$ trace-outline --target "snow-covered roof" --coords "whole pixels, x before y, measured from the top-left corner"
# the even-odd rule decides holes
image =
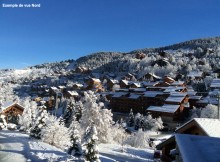
[[[208,135],[212,137],[220,137],[220,129],[218,129],[220,125],[220,120],[218,119],[202,118],[194,118],[194,119],[207,134]]]
[[[125,80],[121,80],[124,84],[129,85],[131,83],[129,81]]]
[[[133,99],[137,99],[142,95],[134,94],[129,94],[131,95],[127,98]]]
[[[129,88],[129,91],[140,92],[146,92],[146,88]]]
[[[175,137],[178,147],[179,150],[181,154],[181,156],[184,162],[192,162],[196,161],[203,162],[212,161],[216,161],[214,162],[220,161],[220,156],[219,152],[220,148],[220,138],[209,137],[205,136],[190,135],[182,134],[176,134]]]
[[[83,84],[75,83],[77,84],[73,84],[76,85],[78,87],[83,87]]]
[[[124,92],[116,92],[112,94],[114,95],[111,97],[116,97],[114,98],[120,97],[129,93]]]
[[[119,82],[119,81],[114,79],[110,79],[110,81],[114,84],[120,83]]]
[[[188,94],[186,93],[176,92],[172,92],[171,91],[170,96],[177,97],[184,97]]]
[[[204,100],[206,101],[210,104],[218,105],[218,99],[215,97],[208,96],[203,99]]]
[[[165,78],[171,80],[176,81],[174,79],[168,76],[165,76]]]
[[[64,89],[66,87],[64,86],[58,86],[59,89]]]
[[[95,82],[99,82],[100,83],[101,82],[100,79],[94,78],[90,78]]]
[[[13,105],[14,104],[16,104],[14,102],[10,101],[2,103],[2,107],[1,105],[2,110],[3,110]]]
[[[3,103],[2,103],[1,107],[1,111],[2,111],[15,104],[19,105],[20,107],[24,107],[18,103],[10,101],[8,101]]]
[[[181,91],[185,88],[183,87],[176,87],[168,86],[170,87],[166,87],[164,91],[165,93],[176,92]]]
[[[183,101],[185,97],[185,96],[178,97],[174,96],[170,96],[164,101],[167,102],[174,102],[179,103]]]
[[[51,87],[52,90],[58,90],[58,88],[56,87]]]
[[[173,113],[177,111],[180,106],[181,105],[172,105],[166,104],[162,106],[151,106],[147,108],[147,110],[152,111],[164,112]]]
[[[215,96],[219,95],[220,91],[219,89],[214,89],[214,90],[209,92],[209,96]]]
[[[219,127],[220,125],[220,121],[219,119],[205,118],[196,118],[192,119],[184,124],[180,127],[175,130],[177,131],[185,126],[190,123],[194,121],[199,125],[208,136],[215,137],[220,137],[220,131]]]
[[[141,83],[135,82],[131,83],[137,87],[142,87]]]
[[[203,97],[201,96],[190,96],[189,99],[198,100],[199,100]]]
[[[212,83],[211,83],[210,87],[215,88],[220,88],[220,79],[213,79]]]
[[[117,88],[119,89],[115,89],[115,91],[120,92],[128,92],[129,90],[129,89]]]
[[[192,96],[196,95],[197,92],[193,91],[187,91],[188,96]]]
[[[202,99],[195,102],[197,103],[204,104],[208,104],[210,102],[206,99]]]
[[[142,82],[143,85],[148,87],[152,87],[159,83],[160,82]]]
[[[144,97],[155,97],[160,94],[163,94],[163,92],[159,91],[148,91],[144,92]]]
[[[75,91],[66,91],[72,96],[78,96],[79,94]]]
[[[187,73],[187,77],[202,77],[203,73],[204,72],[196,71],[191,71],[188,75]]]
[[[172,86],[177,86],[185,84],[184,83],[184,81],[173,81],[175,82],[171,83]]]
[[[151,76],[159,79],[161,78],[153,73],[146,73],[142,75],[137,79],[139,79],[145,77],[147,75],[151,75]]]

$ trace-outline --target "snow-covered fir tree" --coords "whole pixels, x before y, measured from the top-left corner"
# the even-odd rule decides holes
[[[134,121],[134,129],[137,130],[140,128],[141,116],[140,112],[139,114],[138,112],[135,116]]]
[[[97,144],[98,140],[97,132],[96,127],[94,123],[93,123],[86,129],[85,138],[85,145],[84,143],[85,149],[85,160],[91,162],[100,162],[98,148]]]
[[[6,119],[6,116],[2,114],[1,113],[0,117],[3,122],[2,124],[1,122],[0,128],[3,129],[7,129],[7,123],[5,117]]]
[[[69,129],[70,139],[70,147],[68,151],[69,154],[74,155],[82,155],[81,137],[80,132],[79,133],[80,129],[79,122],[75,120],[77,119],[75,117],[70,125]]]
[[[48,114],[46,110],[46,108],[44,105],[38,108],[38,112],[36,116],[36,118],[33,122],[30,132],[30,136],[33,137],[40,139],[41,137],[41,131],[46,125],[46,121],[48,118]]]
[[[60,119],[57,119],[55,116],[49,115],[47,119],[46,120],[45,124],[46,124],[41,131],[41,139],[45,142],[60,148],[62,149],[66,149],[70,144],[70,137],[68,129],[64,126],[64,122],[60,122]]]
[[[72,118],[72,117],[74,113],[74,107],[75,101],[74,100],[70,100],[68,104],[67,103],[67,107],[63,117],[64,119],[65,124],[68,126],[70,125]]]
[[[75,104],[74,111],[75,115],[74,113],[74,117],[76,117],[76,120],[79,121],[82,116],[83,106],[82,102],[81,101],[77,101]]]
[[[131,108],[128,118],[127,123],[127,125],[130,127],[134,126],[134,118],[135,120],[134,116],[133,111]]]
[[[32,101],[31,102],[29,98],[27,98],[24,102],[25,108],[21,116],[19,116],[19,121],[17,122],[21,125],[20,130],[21,130],[29,132],[29,131],[32,126],[33,121],[34,121],[36,116],[37,106],[36,102]]]
[[[162,117],[157,118],[153,118],[149,113],[147,116],[145,116],[142,118],[143,124],[141,128],[144,130],[147,130],[158,131],[158,130],[163,128],[163,122],[161,118]]]
[[[209,104],[204,108],[196,108],[194,107],[190,112],[190,116],[191,114],[190,118],[215,118],[213,119],[217,118],[218,111],[218,107],[215,105]]]
[[[97,103],[97,96],[91,91],[89,91],[84,93],[84,101],[83,103],[84,107],[82,112],[82,116],[80,122],[82,129],[84,129],[84,130],[90,125],[91,121],[93,121],[97,129],[97,136],[99,137],[99,141],[105,143],[111,140],[111,129],[113,121],[112,119],[112,115],[111,111],[105,108],[103,103],[101,102]]]
[[[145,132],[141,129],[138,130],[138,131],[134,133],[126,139],[125,144],[127,144],[133,147],[140,148],[144,148],[149,147],[149,137],[146,132]]]
[[[139,113],[138,112],[135,116],[135,120],[134,118],[135,122],[133,123],[135,123],[134,127],[136,131],[137,130],[142,129],[143,131],[150,130],[154,131],[158,131],[158,130],[163,128],[163,120],[162,122],[161,117],[157,118],[153,118],[149,113],[147,116],[144,116]]]

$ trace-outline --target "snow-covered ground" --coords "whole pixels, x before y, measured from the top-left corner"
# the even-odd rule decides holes
[[[71,157],[67,154],[61,150],[55,147],[37,140],[29,138],[29,136],[20,132],[16,131],[1,130],[0,133],[0,161],[5,162],[24,162],[29,161],[33,162],[42,161],[48,162],[46,161],[64,161],[71,160]]]
[[[136,162],[140,162],[153,161],[153,150],[147,149],[142,149],[125,146],[124,146],[122,150],[122,146],[113,144],[100,144],[99,147],[100,157],[101,161],[107,161],[105,162],[116,161],[121,161]],[[122,151],[123,150],[125,151]]]
[[[18,131],[0,130],[0,161],[5,162],[28,162],[26,161],[34,162],[41,161],[45,162],[49,161],[50,162],[79,161],[75,158],[69,155],[63,151],[55,147],[35,139],[29,138],[28,135]],[[100,159],[102,162],[123,161],[128,161],[128,162],[132,161],[139,162],[153,161],[153,150],[145,149],[140,149],[124,146],[124,152],[122,152],[122,146],[113,144],[99,144]]]

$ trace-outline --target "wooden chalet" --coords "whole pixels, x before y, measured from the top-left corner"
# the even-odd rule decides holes
[[[108,79],[107,82],[107,88],[108,90],[112,90],[113,86],[119,83],[119,81],[117,80],[112,79]]]
[[[144,82],[146,81],[142,82],[142,85],[145,87],[154,87],[158,85],[160,83],[158,82]]]
[[[200,107],[201,105],[198,104],[198,100],[199,102],[202,98],[202,96],[189,96],[189,101],[188,99],[191,110],[193,107]],[[202,107],[203,107],[204,106],[202,106]]]
[[[176,105],[176,104],[184,106],[184,104],[188,102],[188,97],[186,93],[171,93],[170,95],[165,101],[166,104]]]
[[[79,97],[79,96],[78,92],[74,91],[68,91],[65,93],[65,97],[69,99],[70,98],[78,99]]]
[[[167,124],[168,124],[170,128],[172,128],[176,126],[172,124],[176,121],[180,121],[182,120],[183,112],[182,110],[181,112],[181,106],[179,105],[174,105],[166,104],[162,106],[151,106],[147,108],[146,107],[146,112],[149,113],[155,118],[161,117],[162,121]]]
[[[141,83],[139,82],[132,82],[129,87],[130,88],[142,88],[143,87]]]
[[[1,108],[0,115],[4,115],[6,118],[6,122],[9,123],[13,123],[17,124],[18,122],[18,117],[20,114],[21,116],[24,110],[24,107],[17,103],[9,102],[7,103],[2,104]]]
[[[85,67],[77,67],[75,70],[76,73],[90,73],[90,69]]]
[[[131,93],[127,92],[115,92],[111,98],[110,101],[110,105],[112,109],[113,112],[129,113],[131,108],[132,110],[133,108],[133,112],[136,113],[144,113],[144,110],[142,104],[142,98],[140,94]]]
[[[160,82],[155,86],[160,87],[166,87],[170,86],[170,83],[161,81],[162,82]]]
[[[59,91],[63,93],[66,89],[66,86],[58,86],[58,89],[61,90]]]
[[[75,90],[79,90],[83,88],[83,84],[75,83],[74,85],[73,83],[72,89]]]
[[[127,80],[120,80],[119,84],[120,86],[120,88],[129,88],[130,82]]]
[[[137,53],[135,56],[136,59],[140,59],[141,60],[147,56],[143,53]]]
[[[139,81],[153,81],[153,82],[161,80],[162,79],[158,76],[152,73],[147,73],[138,78]]]
[[[126,75],[122,77],[122,79],[127,80],[135,80],[136,79],[134,75],[130,73],[127,73]]]
[[[220,120],[219,119],[201,118],[194,118],[184,124],[180,127],[175,130],[176,134],[186,134],[203,136],[216,137],[220,138],[220,130],[215,128],[218,128],[220,124]],[[170,162],[174,160],[176,158],[170,154],[171,150],[175,149],[176,145],[176,143],[175,136],[173,136],[156,146],[157,150],[162,150],[162,155],[161,160],[163,161]]]
[[[89,78],[86,83],[87,83],[88,87],[87,85],[86,90],[93,90],[98,91],[102,89],[103,89],[100,79],[93,78]]]
[[[101,84],[101,83],[100,79],[94,78],[89,78],[87,81],[87,85],[97,85]]]
[[[146,91],[142,97],[143,107],[146,107],[144,108],[151,106],[162,106],[164,104],[164,100],[169,96],[169,94],[165,94],[161,91]]]
[[[168,76],[164,76],[163,81],[169,83],[170,84],[176,81],[172,78]]]

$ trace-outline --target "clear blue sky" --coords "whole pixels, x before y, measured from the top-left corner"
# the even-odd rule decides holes
[[[41,8],[17,8],[13,9],[0,7],[0,68],[21,68],[26,66],[49,62],[59,61],[67,59],[76,59],[85,55],[100,51],[111,51],[128,52],[132,50],[143,48],[164,46],[183,41],[192,39],[216,36],[220,36],[220,0],[0,0],[0,3],[41,3]]]

